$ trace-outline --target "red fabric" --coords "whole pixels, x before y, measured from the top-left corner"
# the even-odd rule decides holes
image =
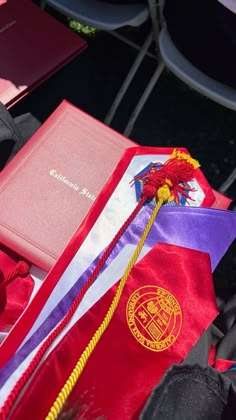
[[[216,350],[215,345],[211,344],[209,352],[208,360],[208,364],[211,366],[213,366],[215,361],[216,354]]]
[[[217,359],[214,366],[215,369],[221,372],[223,372],[231,368],[231,366],[235,364],[236,362],[236,361],[234,361],[223,359]]]
[[[158,244],[134,267],[130,275],[117,310],[107,330],[92,355],[69,400],[72,405],[74,400],[81,405],[87,418],[96,418],[100,416],[114,420],[122,418],[136,419],[146,399],[165,371],[174,363],[181,363],[201,335],[217,315],[217,310],[211,272],[209,255],[204,253],[166,244]],[[85,347],[104,317],[115,293],[115,285],[73,326],[38,370],[10,418],[18,420],[28,418],[40,419],[44,418],[75,365]],[[156,339],[148,333],[141,321],[151,322],[149,326]],[[136,331],[132,323],[134,319],[138,327]],[[152,315],[155,319],[155,325],[150,320]],[[37,403],[40,394],[40,404]]]
[[[34,282],[30,275],[18,274],[16,270],[18,259],[17,255],[1,245],[0,252],[0,290],[0,331],[5,332],[9,331],[22,313],[27,305],[34,287]],[[8,279],[7,285],[3,284],[4,279]]]

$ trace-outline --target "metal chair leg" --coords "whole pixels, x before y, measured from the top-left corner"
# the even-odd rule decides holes
[[[236,179],[236,168],[235,168],[224,182],[220,187],[220,188],[217,190],[223,194],[227,191]]]
[[[161,61],[161,57],[159,45],[160,24],[159,21],[157,9],[157,1],[155,0],[148,0],[149,12],[151,20],[152,25],[152,29],[155,43],[156,51],[158,62],[160,62]]]
[[[155,86],[155,85],[162,73],[165,67],[165,65],[163,61],[161,61],[158,66],[154,73],[145,89],[136,106],[132,114],[131,115],[123,133],[125,136],[129,137],[130,134],[139,115],[148,98],[152,91]]]
[[[114,117],[115,113],[125,94],[134,77],[142,62],[151,44],[153,37],[153,33],[151,32],[147,37],[135,60],[126,77],[113,103],[104,120],[105,124],[109,125]]]

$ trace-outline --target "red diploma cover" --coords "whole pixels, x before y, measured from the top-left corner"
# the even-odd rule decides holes
[[[4,245],[18,253],[30,262],[48,272],[53,266],[94,203],[96,198],[118,163],[126,148],[134,146],[133,142],[88,115],[64,100],[47,120],[9,163],[0,174],[0,240]]]
[[[0,12],[0,101],[9,108],[24,97],[67,63],[81,53],[86,48],[86,41],[80,37],[71,30],[57,20],[41,9],[31,1],[27,0],[9,0],[0,2],[1,9]]]

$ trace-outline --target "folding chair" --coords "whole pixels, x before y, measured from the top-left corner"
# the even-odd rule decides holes
[[[210,78],[193,66],[180,52],[175,46],[168,33],[164,20],[163,11],[165,0],[159,0],[158,4],[159,8],[159,13],[157,13],[157,6],[155,0],[147,0],[147,5],[143,4],[133,4],[129,5],[111,4],[96,0],[41,0],[41,8],[47,4],[54,8],[63,14],[90,26],[106,31],[132,46],[138,49],[138,46],[125,38],[117,34],[116,30],[127,26],[138,27],[150,18],[152,25],[151,33],[147,37],[125,79],[104,121],[109,126],[117,110],[135,75],[148,51],[151,44],[154,38],[156,49],[157,67],[137,103],[132,113],[124,130],[124,135],[129,136],[139,115],[152,91],[166,66],[170,70],[180,79],[199,92],[224,106],[236,110],[236,91]],[[224,183],[219,189],[223,194],[229,188],[236,178],[236,168]],[[159,37],[159,20],[162,27]]]
[[[125,129],[124,134],[128,136],[132,130],[134,124],[146,101],[162,72],[164,67],[163,61],[160,59],[158,38],[159,36],[159,27],[157,13],[157,6],[155,0],[147,0],[146,4],[136,3],[138,4],[111,4],[96,0],[41,0],[41,7],[44,8],[47,4],[61,13],[82,23],[97,29],[103,30],[118,38],[133,47],[139,49],[139,52],[116,96],[105,118],[104,122],[108,125],[110,125],[120,104],[130,85],[144,58],[149,52],[149,48],[153,40],[155,41],[156,54],[151,54],[159,63],[157,72],[155,72],[155,77],[150,80],[145,89],[136,107],[129,120]],[[118,33],[117,30],[128,26],[134,28],[140,26],[150,18],[151,23],[151,31],[145,40],[141,48],[135,43]]]

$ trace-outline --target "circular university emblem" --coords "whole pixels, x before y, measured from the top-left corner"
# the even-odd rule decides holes
[[[182,324],[182,312],[179,304],[176,298],[167,290],[156,286],[151,285],[141,287],[132,293],[127,303],[126,310],[127,323],[132,334],[139,343],[150,350],[159,352],[169,348],[176,340],[180,332]]]

